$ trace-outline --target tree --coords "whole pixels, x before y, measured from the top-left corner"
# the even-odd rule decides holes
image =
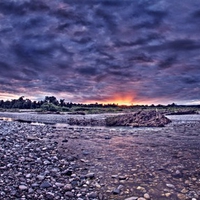
[[[60,105],[61,107],[65,106],[65,101],[64,103],[65,99],[60,99]]]
[[[48,103],[53,103],[51,104],[58,105],[59,104],[58,99],[57,101],[56,97],[52,96],[48,97],[50,96],[46,96],[44,101]]]

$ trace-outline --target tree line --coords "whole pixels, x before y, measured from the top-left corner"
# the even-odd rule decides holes
[[[120,106],[117,104],[101,104],[97,103],[91,104],[83,104],[79,103],[65,102],[65,99],[59,99],[59,100],[54,96],[45,96],[44,100],[38,101],[33,101],[29,99],[27,99],[23,96],[22,96],[17,99],[9,100],[3,101],[5,100],[0,100],[0,108],[3,109],[39,109],[43,111],[70,111],[71,108],[75,107],[77,112],[78,111],[86,111],[87,109],[94,108],[99,108],[97,109],[106,108],[118,109],[129,108],[140,108],[144,109],[149,108],[182,108],[186,107],[195,108],[200,108],[200,105],[188,106],[181,105],[177,105],[174,103],[166,105],[160,105],[162,104],[157,105],[151,104],[153,105],[138,105],[124,106]]]
[[[25,98],[26,97],[22,96],[17,99],[9,100],[3,101],[5,100],[0,100],[0,108],[7,109],[39,109],[41,108],[45,110],[52,110],[52,111],[56,110],[60,107],[65,108],[70,108],[79,106],[80,107],[117,107],[117,104],[105,104],[107,105],[97,103],[93,104],[83,104],[79,103],[65,102],[65,99],[59,99],[59,101],[56,97],[52,96],[45,96],[44,100],[38,101],[33,101],[29,99],[25,99]]]

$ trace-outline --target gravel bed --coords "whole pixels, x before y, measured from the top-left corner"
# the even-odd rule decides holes
[[[196,119],[192,122],[188,120],[177,119],[172,119],[172,123],[163,128],[134,128],[114,127],[110,128],[102,127],[88,127],[44,125],[35,125],[13,121],[12,122],[0,120],[0,199],[7,200],[11,199],[20,200],[38,199],[45,200],[63,199],[76,200],[141,200],[149,199],[156,200],[198,200],[200,196],[200,120]],[[33,116],[28,113],[27,116]]]

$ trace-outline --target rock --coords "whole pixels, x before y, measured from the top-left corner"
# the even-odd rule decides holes
[[[170,197],[171,195],[171,193],[165,193],[166,198],[167,197]]]
[[[69,191],[64,194],[69,197],[74,197],[74,194],[71,192]]]
[[[20,185],[19,188],[21,190],[28,190],[28,187],[24,185]]]
[[[69,176],[71,176],[73,172],[71,169],[66,169],[68,170],[63,171],[61,174]]]
[[[34,192],[35,191],[31,188],[29,188],[28,191],[29,194]]]
[[[120,190],[117,188],[115,189],[111,192],[115,195],[120,194]]]
[[[95,175],[94,173],[88,173],[87,175],[86,173],[86,178],[88,178],[92,179],[96,176]]]
[[[45,176],[41,175],[38,175],[37,178],[39,180],[44,180]]]
[[[33,177],[32,176],[32,174],[28,174],[24,177],[29,178]]]
[[[41,185],[39,186],[44,189],[44,188],[48,188],[53,186],[47,181],[43,181]]]
[[[132,197],[130,197],[123,200],[137,200],[139,198],[134,196]]]
[[[88,193],[87,196],[89,198],[97,198],[98,196],[97,192],[90,192],[92,193]]]
[[[141,127],[162,127],[167,124],[171,122],[168,118],[161,114],[155,111],[139,111],[139,112],[132,114],[119,115],[117,116],[107,117],[105,121],[107,126],[124,126]]]
[[[119,178],[118,176],[119,180],[126,180],[127,176],[119,176]]]
[[[186,196],[183,194],[177,194],[178,199],[182,200],[186,200]]]
[[[63,187],[65,185],[62,183],[57,182],[54,184],[58,187]]]
[[[112,178],[118,178],[118,175],[111,175]]]
[[[150,195],[147,193],[145,193],[144,196],[145,199],[150,199]]]
[[[120,190],[124,188],[124,186],[122,185],[120,185],[116,188]]]
[[[176,187],[172,184],[166,184],[167,187],[175,189],[174,188]]]
[[[64,185],[63,189],[66,191],[71,191],[73,187],[72,186],[71,184],[68,184]]]
[[[137,190],[139,190],[145,193],[146,191],[147,190],[143,187],[139,186],[138,185]]]
[[[107,140],[111,139],[112,137],[108,135],[106,135],[105,138]]]

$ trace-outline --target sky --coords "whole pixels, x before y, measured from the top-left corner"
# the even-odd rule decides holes
[[[194,0],[103,0],[6,0],[0,0],[0,99],[12,99],[21,96],[38,100],[52,95],[58,98],[64,98],[66,102],[89,103],[97,102],[102,103],[135,104],[167,104],[171,103],[184,104],[200,104],[200,0]]]

